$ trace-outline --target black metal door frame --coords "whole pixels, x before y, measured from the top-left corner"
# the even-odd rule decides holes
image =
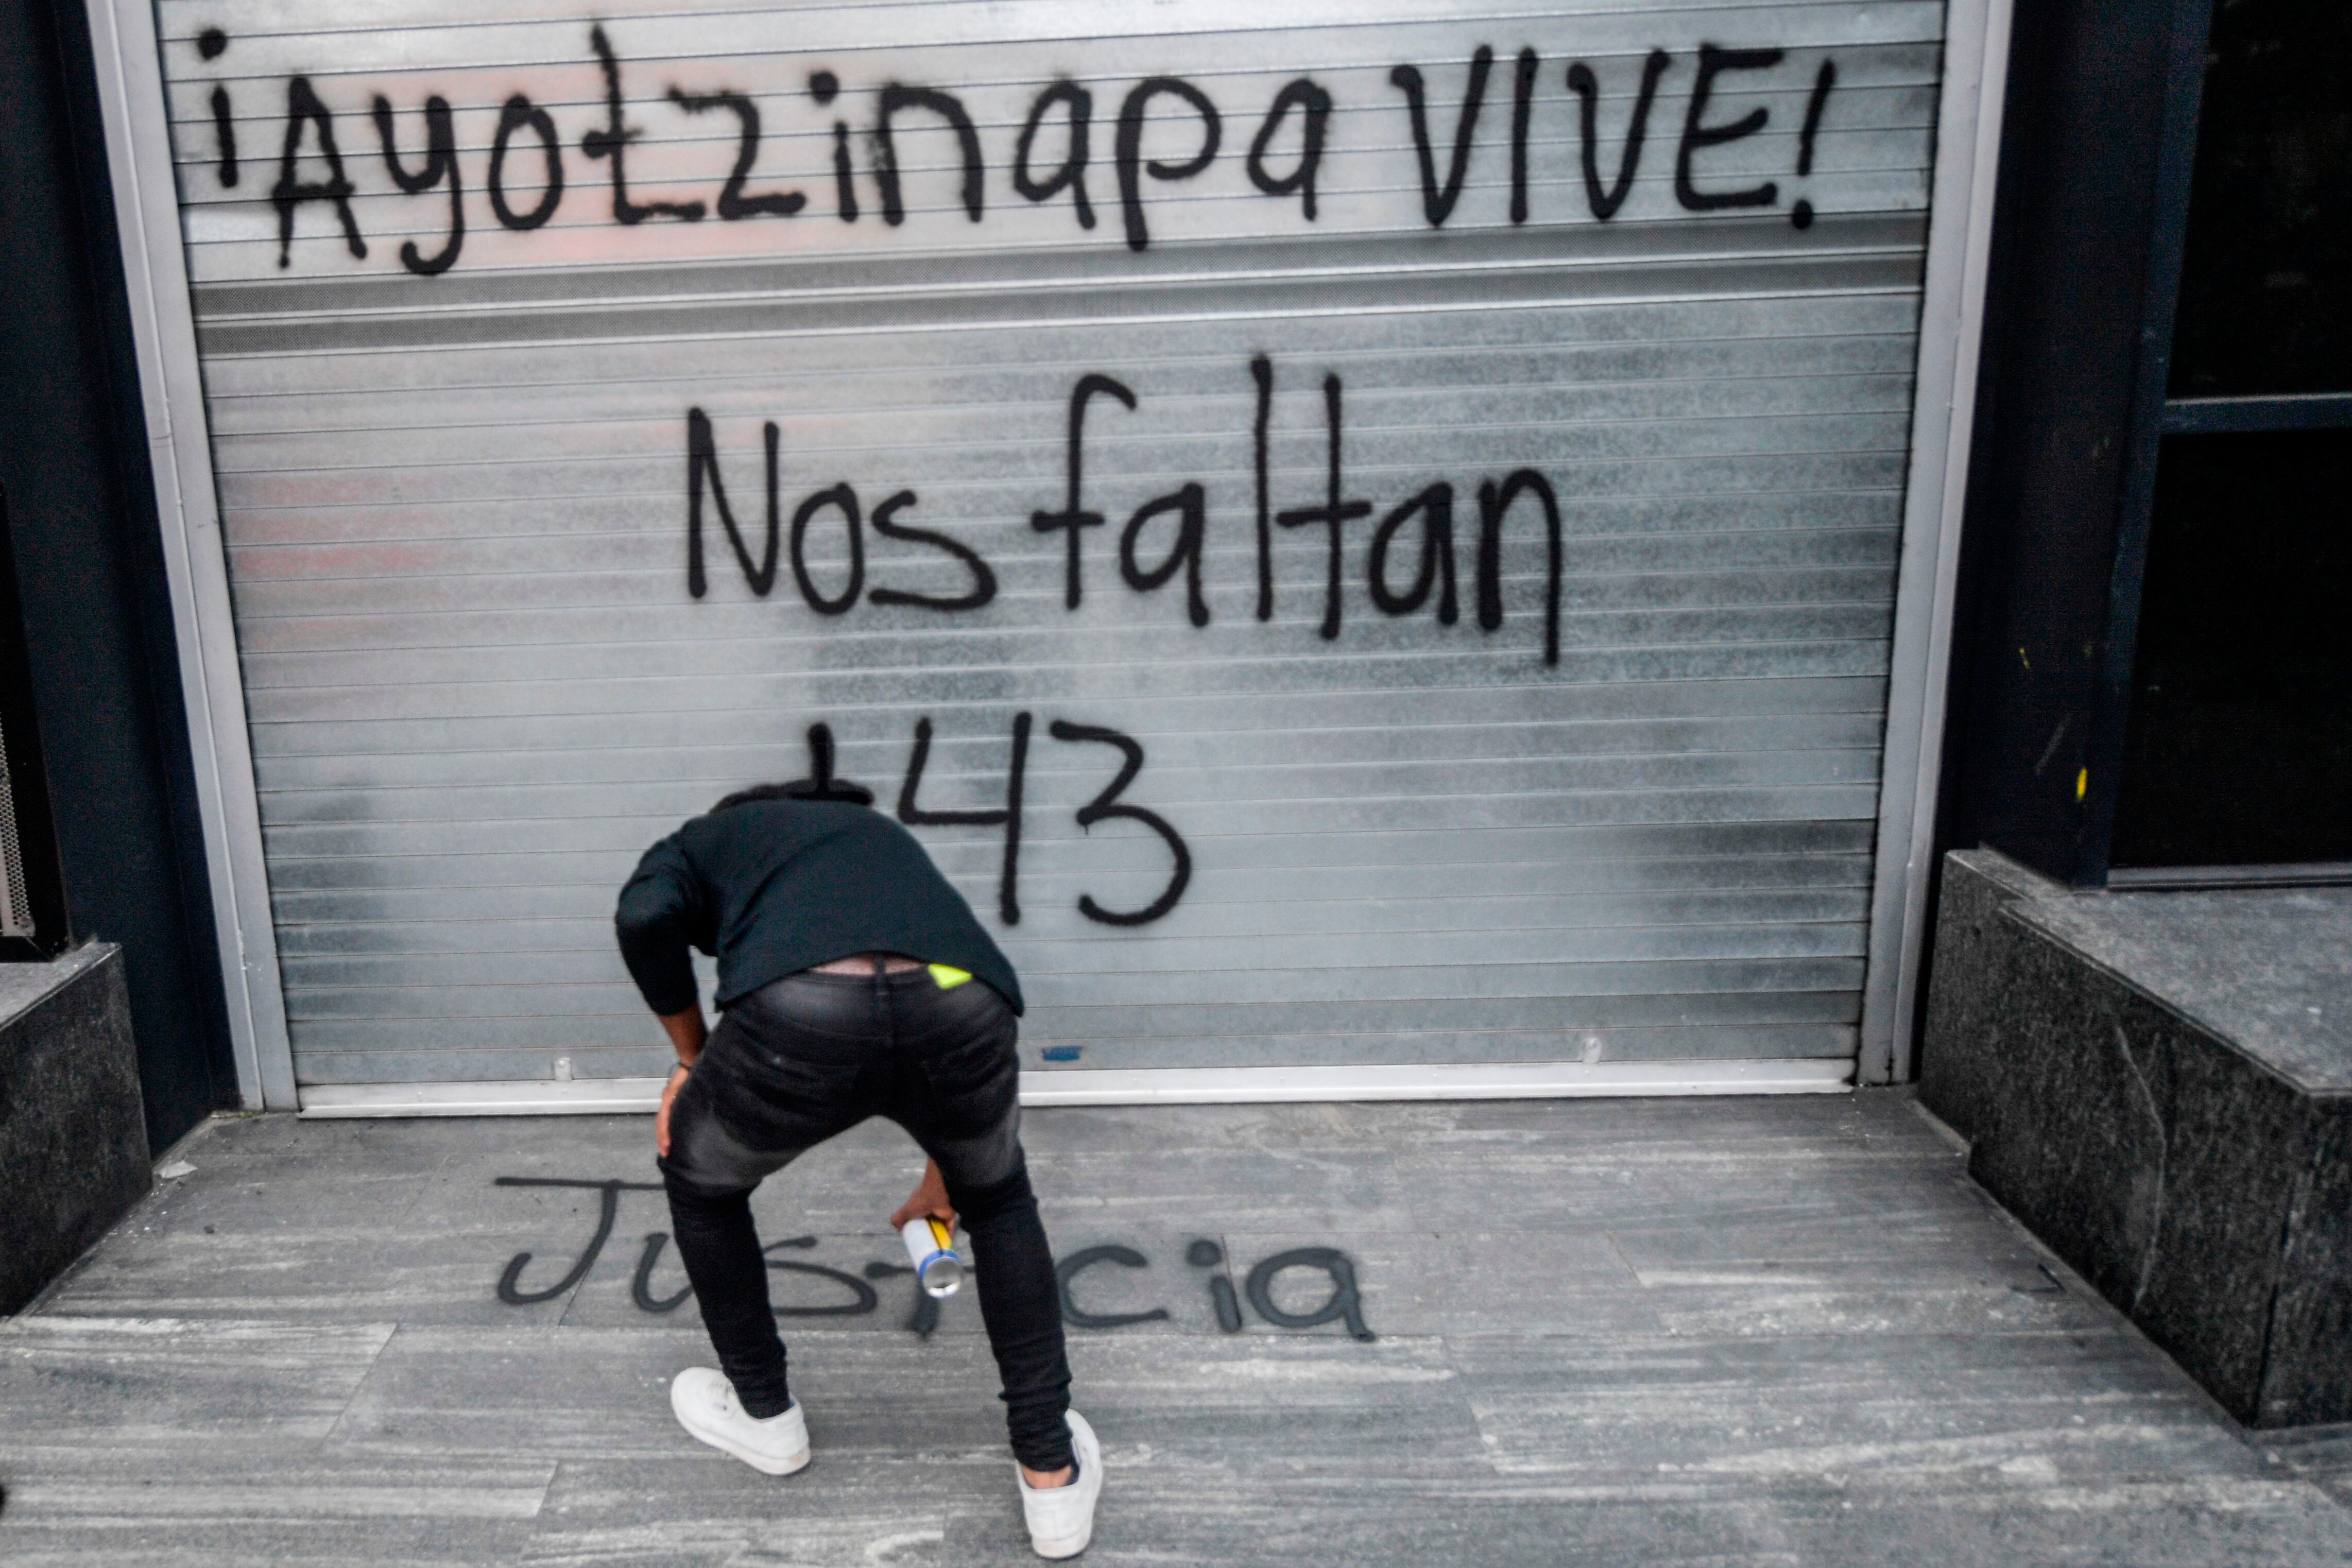
[[[2021,12],[2012,55],[1979,414],[1957,611],[1962,645],[1955,653],[1938,850],[1988,844],[2078,888],[2352,880],[2352,867],[2216,867],[2116,870],[2112,860],[2161,443],[2169,434],[2352,428],[2352,392],[2179,398],[2168,394],[2215,0],[2053,0]],[[2105,279],[2137,276],[2137,318],[2126,320]]]
[[[2142,345],[2135,391],[2133,426],[2108,598],[2109,634],[2102,670],[2098,726],[2092,748],[2079,881],[2085,885],[2208,885],[2352,879],[2352,866],[2139,868],[2118,870],[2111,864],[2160,450],[2165,435],[2300,431],[2352,427],[2352,392],[2176,398],[2168,392],[2187,239],[2214,0],[2174,0],[2172,46],[2151,229]]]

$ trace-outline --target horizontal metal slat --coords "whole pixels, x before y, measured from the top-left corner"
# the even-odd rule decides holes
[[[1194,971],[1252,967],[1359,967],[1400,962],[1525,964],[1570,958],[1585,962],[1682,959],[1854,957],[1863,952],[1861,923],[1783,924],[1707,926],[1664,925],[1577,931],[1572,936],[1540,928],[1450,932],[1301,932],[1197,936],[1163,933],[1144,946],[1091,934],[1024,937],[1017,961],[1044,972],[1107,967]],[[520,1008],[527,998],[561,1007],[554,992],[620,976],[617,955],[556,950],[530,956],[528,984],[516,982],[518,955],[402,956],[380,960],[352,956],[288,960],[289,1011],[306,1014],[326,1008],[352,1016],[469,1016]]]
[[[1210,998],[1223,1006],[1384,999],[1440,1001],[1501,998],[1562,1009],[1565,1017],[1593,1002],[1580,998],[1701,998],[1727,994],[1854,993],[1862,974],[1858,956],[1829,956],[1517,963],[1484,958],[1472,963],[1207,970],[1070,967],[1041,967],[1024,983],[1031,1009],[1024,1026],[1032,1035],[1053,1029],[1066,1009],[1123,1006],[1178,1006]],[[642,1034],[653,1027],[635,989],[616,967],[605,974],[541,985],[458,988],[450,1003],[478,1024],[546,1029],[570,1019]],[[306,991],[300,1016],[306,1024],[352,1040],[428,1033],[433,1018],[375,1012],[348,1015],[335,1010],[346,992],[382,1000],[383,987]]]
[[[1867,853],[1871,843],[1871,826],[1862,820],[1824,819],[1585,826],[1483,827],[1446,823],[1339,832],[1312,829],[1255,838],[1247,847],[1251,863],[1268,868],[1314,869],[1335,863],[1444,864],[1475,870],[1498,862],[1585,864],[1648,859],[1708,859],[1746,855]],[[288,852],[273,855],[274,885],[281,888],[468,887],[491,878],[507,884],[541,874],[570,884],[592,878],[616,889],[663,825],[646,823],[646,832],[632,835],[625,821],[616,830],[599,822],[608,843],[575,847],[511,844],[490,848],[350,856],[327,846],[313,853]],[[918,834],[949,874],[992,875],[998,865],[998,835],[982,830],[927,827]],[[1034,855],[1045,840],[1025,842],[1024,863],[1037,863]]]
[[[1861,713],[1815,716],[1457,727],[1373,726],[1322,734],[1256,729],[1159,732],[1148,737],[1154,781],[1180,769],[1295,768],[1307,743],[1318,767],[1428,764],[1461,765],[1558,758],[1670,757],[1822,750],[1873,750],[1878,741],[1879,716]],[[260,762],[260,788],[268,795],[365,788],[382,790],[513,786],[516,759],[528,758],[533,789],[686,781],[732,782],[747,771],[743,754],[632,745],[549,752],[522,747],[493,751],[282,758]],[[1008,727],[959,737],[936,730],[923,773],[926,800],[942,800],[965,789],[1000,789],[1008,763]],[[838,745],[837,775],[886,787],[908,770],[912,727],[888,740]]]
[[[1040,325],[1015,336],[982,338],[886,329],[861,334],[856,361],[780,359],[772,343],[760,337],[710,336],[559,344],[440,345],[431,355],[310,352],[211,359],[207,397],[305,396],[315,392],[458,387],[558,387],[674,382],[757,388],[764,398],[803,385],[858,384],[866,375],[1015,370],[1069,380],[1103,366],[1101,329],[1079,321]],[[1911,340],[1917,308],[1900,293],[1637,300],[1591,308],[1391,312],[1375,326],[1343,314],[1297,315],[1282,323],[1282,358],[1345,358],[1350,362],[1405,360],[1414,371],[1445,363],[1491,362],[1500,374],[1591,350],[1637,347],[1670,366],[1677,356],[1718,344],[1796,344],[1860,336]],[[1122,320],[1116,334],[1117,363],[1123,367],[1206,367],[1227,377],[1241,376],[1250,356],[1267,348],[1260,323],[1244,317],[1186,321]],[[1910,246],[1891,235],[1888,249],[1916,254],[1916,225]]]
[[[608,914],[628,866],[623,862],[601,879],[582,882],[315,889],[278,888],[272,897],[278,919],[286,928],[306,927],[305,940],[323,939],[324,928],[360,925],[449,925],[454,929],[484,923],[593,918]],[[1567,867],[1507,863],[1479,866],[1473,892],[1468,881],[1442,883],[1448,891],[1422,897],[1591,894],[1600,892],[1859,888],[1867,884],[1868,866],[1860,857],[1822,854],[1597,863]],[[1195,905],[1262,902],[1297,894],[1300,881],[1293,872],[1252,865],[1201,869],[1185,896]],[[1101,867],[1066,856],[1034,857],[1022,866],[1021,885],[1028,896],[1063,902],[1106,881]],[[1400,867],[1391,862],[1318,866],[1312,888],[1320,900],[1385,897],[1399,884]],[[1151,877],[1148,894],[1166,880],[1165,858],[1159,865],[1129,871],[1127,878]]]
[[[485,718],[329,720],[259,727],[255,736],[257,758],[572,750],[697,747],[712,756],[737,747],[799,747],[804,732],[790,713],[750,706],[733,710],[724,730],[707,731],[701,714],[662,706],[632,712],[557,713]],[[1464,732],[1486,726],[1663,724],[1673,720],[1771,719],[1809,715],[1877,716],[1884,709],[1884,685],[1871,679],[1784,679],[1642,685],[1550,685],[1515,688],[1472,686],[1443,691],[1423,687],[1408,721],[1418,733]],[[1369,685],[1351,690],[1127,698],[1126,708],[1138,737],[1210,731],[1224,733],[1392,730],[1400,727],[1391,689]],[[900,761],[919,704],[902,700],[830,717],[842,753],[870,764]],[[937,734],[942,748],[983,737],[1006,745],[1003,725],[943,716]],[[788,749],[779,759],[790,765],[802,758]]]
[[[1433,1061],[1676,1061],[1850,1059],[1855,1052],[1855,1030],[1841,1026],[1803,1025],[1769,1028],[1557,1032],[1535,1030],[1522,1034],[1288,1037],[1273,1043],[1252,1037],[1221,1038],[1120,1049],[1088,1049],[1088,1067],[1181,1067],[1421,1063]],[[535,1051],[436,1050],[413,1045],[387,1053],[307,1051],[300,1057],[319,1075],[304,1083],[415,1082],[422,1063],[431,1082],[546,1079],[554,1055],[568,1055],[582,1078],[661,1077],[674,1060],[665,1044],[629,1045],[618,1031],[605,1042],[559,1041]]]

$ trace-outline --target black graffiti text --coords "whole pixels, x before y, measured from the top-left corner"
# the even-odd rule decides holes
[[[1371,1342],[1355,1260],[1340,1249],[1318,1246],[1287,1249],[1258,1260],[1246,1270],[1237,1292],[1223,1246],[1206,1237],[1189,1241],[1182,1257],[1195,1288],[1202,1290],[1221,1332],[1234,1334],[1244,1330],[1244,1301],[1266,1323],[1284,1330],[1305,1331],[1336,1322],[1359,1342]],[[852,1270],[778,1253],[813,1249],[821,1243],[812,1235],[770,1242],[763,1249],[770,1272],[820,1281],[811,1292],[772,1306],[778,1318],[864,1317],[880,1311],[882,1298],[873,1284],[914,1274],[902,1259],[875,1259]],[[568,1270],[551,1286],[525,1291],[520,1284],[535,1254],[522,1251],[509,1260],[494,1288],[498,1301],[522,1307],[556,1299],[572,1291],[593,1270],[614,1228],[622,1192],[662,1192],[662,1184],[611,1179],[498,1176],[495,1186],[572,1189],[596,1192],[599,1201],[594,1227]],[[1146,1307],[1116,1310],[1083,1305],[1078,1298],[1084,1278],[1102,1267],[1150,1277],[1152,1260],[1139,1247],[1115,1242],[1093,1244],[1064,1255],[1054,1266],[1063,1321],[1075,1330],[1101,1331],[1173,1319],[1165,1301]],[[666,1231],[646,1233],[629,1285],[633,1303],[646,1314],[669,1315],[692,1298],[691,1285],[656,1295],[653,1281],[671,1239]],[[1322,1301],[1304,1312],[1287,1310],[1275,1300],[1276,1281],[1293,1270],[1323,1277]],[[940,1302],[917,1288],[908,1330],[928,1336],[940,1322]]]
[[[1197,632],[1212,626],[1219,612],[1205,586],[1204,564],[1215,536],[1254,517],[1255,618],[1274,621],[1280,587],[1276,568],[1277,530],[1298,530],[1323,542],[1316,592],[1318,636],[1339,641],[1357,591],[1381,617],[1410,618],[1424,612],[1442,629],[1459,620],[1455,484],[1445,479],[1417,482],[1401,497],[1380,499],[1353,493],[1346,474],[1346,384],[1336,371],[1320,379],[1320,485],[1298,505],[1278,506],[1269,455],[1276,366],[1262,353],[1247,365],[1255,397],[1251,512],[1222,507],[1204,480],[1188,480],[1156,494],[1120,494],[1090,475],[1089,452],[1114,419],[1131,435],[1149,416],[1149,400],[1127,382],[1100,371],[1077,376],[1062,412],[1063,492],[1030,515],[1031,530],[1054,541],[1064,611],[1077,613],[1112,572],[1129,593],[1170,598],[1172,619]],[[957,614],[982,612],[999,597],[1000,573],[972,541],[907,520],[920,506],[918,491],[899,487],[869,511],[856,486],[841,480],[807,491],[787,510],[782,426],[762,423],[760,501],[753,503],[739,455],[731,491],[712,418],[698,405],[686,413],[686,584],[694,600],[710,594],[718,535],[753,597],[775,592],[787,565],[801,602],[821,618],[845,617],[863,605]],[[1470,482],[1476,528],[1474,559],[1476,626],[1488,634],[1506,625],[1502,546],[1507,528],[1539,528],[1544,545],[1542,661],[1559,663],[1565,540],[1560,498],[1542,471],[1521,466]],[[939,594],[867,579],[928,558],[956,566],[961,591]],[[868,531],[906,550],[887,559],[869,559]],[[839,539],[840,551],[816,555],[811,541]]]
[[[1176,907],[1189,885],[1192,871],[1189,847],[1178,830],[1157,812],[1123,798],[1146,764],[1141,742],[1114,728],[1055,718],[1045,727],[1057,743],[1106,745],[1119,753],[1120,765],[1116,776],[1074,815],[1082,831],[1108,819],[1138,821],[1162,840],[1172,858],[1169,880],[1151,902],[1133,910],[1112,910],[1100,905],[1089,893],[1080,893],[1076,905],[1083,916],[1102,925],[1138,926],[1161,919]],[[930,716],[919,716],[896,808],[898,820],[910,826],[992,826],[1003,830],[999,881],[999,916],[1007,926],[1020,924],[1019,866],[1027,769],[1034,716],[1025,710],[1013,715],[1003,808],[941,810],[922,806],[919,797],[934,739]]]
[[[1780,206],[1784,186],[1778,179],[1727,184],[1706,168],[1721,149],[1763,132],[1774,111],[1760,97],[1798,88],[1787,50],[1702,44],[1684,52],[1648,50],[1612,154],[1604,154],[1601,102],[1625,65],[1544,57],[1524,44],[1513,52],[1507,111],[1491,107],[1497,47],[1480,43],[1462,64],[1398,62],[1385,76],[1386,97],[1343,105],[1327,82],[1305,74],[1236,103],[1232,83],[1168,75],[1091,85],[1063,77],[1036,88],[1015,121],[999,126],[950,85],[884,77],[852,86],[829,68],[811,71],[806,98],[830,129],[834,216],[854,225],[866,215],[854,147],[866,147],[865,178],[886,228],[954,220],[980,225],[997,209],[1064,205],[1079,231],[1097,229],[1095,172],[1107,142],[1121,243],[1133,252],[1150,249],[1172,188],[1215,177],[1284,206],[1303,225],[1318,224],[1326,152],[1348,126],[1397,116],[1397,131],[1379,135],[1411,162],[1381,185],[1417,191],[1422,220],[1433,230],[1459,223],[1616,218],[1635,185],[1662,78],[1677,71],[1688,102],[1671,156],[1674,205],[1685,213]],[[609,199],[596,219],[631,229],[654,222],[792,220],[810,210],[809,193],[797,187],[750,188],[770,126],[748,83],[675,81],[625,57],[612,28],[588,24],[582,40],[603,81],[599,102],[580,106],[554,87],[508,97],[478,175],[495,217],[509,232],[541,229],[567,201],[567,158],[601,163]],[[352,201],[381,175],[394,193],[447,201],[446,239],[430,256],[412,240],[396,252],[402,267],[426,277],[447,272],[464,249],[464,173],[446,100],[426,95],[424,159],[413,166],[395,142],[387,99],[363,90],[335,104],[316,85],[341,76],[333,61],[283,78],[279,175],[272,190],[281,267],[289,266],[301,213],[324,205],[353,262],[371,256]],[[735,120],[733,160],[705,196],[652,199],[634,193],[627,155],[652,137],[708,135],[698,122],[719,113]],[[1545,121],[1580,150],[1583,189],[1569,185],[1569,211],[1531,211],[1529,143]],[[213,176],[225,190],[239,183],[234,78],[203,77],[215,131]],[[1816,54],[1793,181],[1809,178],[1836,62]],[[373,116],[381,132],[377,161],[348,155],[338,141],[338,115]],[[1501,141],[1509,172],[1502,204],[1488,202],[1477,175]],[[192,42],[206,70],[230,47],[228,34],[210,26]],[[1810,226],[1815,205],[1801,195],[1788,208],[1792,225]],[[911,135],[926,144],[920,174],[902,153]],[[1112,120],[1106,137],[1094,128],[1098,103]],[[950,146],[952,161],[942,166],[931,149]],[[989,197],[1001,178],[1012,202]]]

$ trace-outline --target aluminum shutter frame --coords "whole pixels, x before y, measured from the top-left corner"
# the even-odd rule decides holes
[[[916,827],[1006,945],[1032,993],[1024,1062],[1033,1070],[1851,1059],[1855,1048],[1942,8],[1826,4],[1493,16],[1454,5],[1297,7],[1263,30],[1253,9],[935,4],[723,13],[647,6],[600,25],[624,90],[630,199],[714,206],[740,147],[740,115],[666,96],[745,94],[763,131],[747,193],[801,192],[796,215],[615,224],[609,163],[581,152],[608,114],[588,19],[553,5],[311,7],[165,3],[163,47],[294,1061],[305,1085],[445,1082],[649,1074],[666,1054],[612,950],[611,897],[644,843],[744,780],[805,773],[807,726],[830,725],[844,773],[896,804],[925,720],[924,812],[1002,810],[1017,715],[1028,714],[1015,926],[1002,925],[1003,826]],[[850,578],[842,511],[824,507],[758,592],[705,497],[703,595],[687,581],[689,446],[697,410],[756,567],[764,527],[763,425],[778,426],[780,521],[837,484],[859,497],[865,589],[953,597],[973,574],[936,545],[875,531],[875,508],[978,552],[997,593],[970,612],[870,602],[820,614]],[[1373,602],[1368,546],[1383,516],[1437,482],[1452,486],[1456,614]],[[1091,227],[1012,188],[1012,147],[1041,89],[1065,77],[1092,93]],[[483,189],[502,103],[520,91],[556,124],[566,187],[543,227],[503,227]],[[1248,178],[1247,151],[1277,92],[1304,76],[1331,97],[1315,220]],[[1192,82],[1222,113],[1220,154],[1192,180],[1151,179],[1198,144],[1200,119],[1171,91],[1150,99],[1136,155],[1148,248],[1128,247],[1116,170],[1118,108],[1148,73]],[[1201,486],[1200,626],[1181,567],[1148,592],[1121,580],[1119,538],[1137,509]],[[903,223],[885,222],[872,125],[888,81],[952,91],[982,152],[982,222],[966,218],[958,139],[920,107],[893,116]],[[1692,212],[1675,187],[1701,44],[1780,56],[1717,74],[1703,129],[1766,110],[1762,130],[1692,153],[1697,195],[1775,186],[1771,205]],[[1479,489],[1525,469],[1551,486],[1563,522],[1556,662],[1546,662],[1549,558],[1538,497],[1522,487],[1494,552],[1500,625],[1481,626]],[[1593,74],[1605,186],[1651,50],[1666,51],[1636,176],[1606,222],[1586,189],[1572,61]],[[1345,525],[1335,637],[1326,525],[1268,526],[1271,615],[1257,616],[1260,361],[1269,514],[1325,501],[1336,377],[1342,497],[1373,508]],[[448,270],[415,276],[448,235],[447,188],[397,189],[368,110],[381,93],[408,174],[425,169],[428,97],[447,100],[467,229]],[[1396,65],[1421,69],[1439,197],[1474,49],[1495,53],[1458,196],[1433,227]],[[366,258],[352,256],[332,200],[296,200],[285,267],[272,190],[329,183],[314,117],[282,181],[291,78],[300,74],[332,125]],[[1076,821],[1122,761],[1106,729],[1145,758],[1125,796],[1181,834],[1192,872],[1172,910],[1136,926],[1086,916],[1146,909],[1170,884],[1171,849],[1136,819]],[[1080,604],[1068,608],[1065,537],[1032,526],[1066,505],[1068,404],[1083,375],[1122,382],[1086,409]],[[1519,51],[1533,48],[1523,224],[1512,223],[1511,124]],[[508,134],[509,210],[534,202],[540,145],[528,125]],[[1175,505],[1139,531],[1129,574],[1150,576],[1180,539]],[[1387,552],[1389,604],[1410,599],[1422,528],[1404,522]],[[845,121],[859,221],[837,215],[833,120]],[[222,184],[215,88],[242,156],[237,185]],[[1295,110],[1261,172],[1297,162]],[[1035,161],[1060,157],[1062,119],[1047,117]],[[1801,132],[1832,62],[1809,162]]]

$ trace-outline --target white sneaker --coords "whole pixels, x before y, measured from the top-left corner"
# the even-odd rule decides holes
[[[680,1372],[672,1382],[670,1392],[674,1413],[688,1433],[765,1473],[778,1476],[793,1474],[809,1464],[811,1453],[803,1410],[796,1398],[782,1414],[764,1419],[752,1417],[743,1409],[729,1379],[716,1368],[696,1367]]]
[[[1034,1550],[1039,1556],[1055,1560],[1075,1557],[1086,1549],[1090,1542],[1096,1506],[1104,1481],[1098,1441],[1087,1422],[1074,1410],[1066,1414],[1078,1473],[1072,1482],[1057,1489],[1031,1488],[1016,1464],[1016,1479]]]

